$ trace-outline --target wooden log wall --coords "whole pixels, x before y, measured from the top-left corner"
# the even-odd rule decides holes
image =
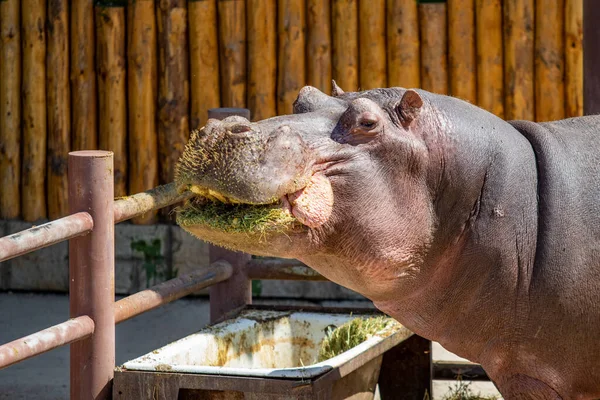
[[[462,98],[507,119],[549,120],[583,115],[582,0],[247,0],[0,0],[0,219],[22,218],[29,221],[64,216],[67,209],[67,153],[72,150],[102,148],[115,152],[115,190],[118,196],[136,193],[173,179],[174,166],[191,129],[198,129],[206,122],[208,109],[215,107],[248,107],[256,120],[290,112],[298,90],[307,83],[329,93],[332,78],[346,91],[390,86],[417,87]],[[136,219],[135,223],[153,223],[160,217],[154,212]]]

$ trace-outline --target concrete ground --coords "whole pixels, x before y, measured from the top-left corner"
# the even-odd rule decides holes
[[[208,323],[209,304],[206,298],[192,298],[188,297],[142,315],[118,325],[116,329],[116,364],[118,365],[199,330]],[[60,348],[12,366],[0,371],[0,400],[48,400],[69,399],[69,353],[68,345]],[[0,345],[64,321],[69,318],[68,296],[63,294],[38,294],[1,292],[0,297]],[[452,382],[435,381],[433,399],[442,399]],[[472,385],[473,391],[485,394],[497,394],[492,384],[487,382]],[[434,359],[452,359],[457,357],[435,344],[433,353]],[[329,302],[322,301],[318,304],[330,306],[352,305],[351,302]]]

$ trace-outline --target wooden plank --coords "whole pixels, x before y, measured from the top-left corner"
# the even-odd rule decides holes
[[[565,0],[565,111],[566,117],[574,117],[583,115],[583,0]]]
[[[98,93],[99,117],[99,148],[103,150],[109,150],[114,152],[114,184],[115,196],[123,196],[127,194],[127,116],[126,59],[126,12],[124,7],[113,7],[100,5],[96,7],[96,54]]]
[[[306,84],[305,55],[305,4],[304,0],[278,0],[278,30],[279,44],[278,48],[277,97],[277,110],[278,114],[292,114],[292,105],[300,90]]]
[[[504,93],[503,42],[502,19],[502,4],[501,0],[476,0],[476,25],[477,59],[477,102],[479,106],[493,113],[502,119],[504,116]]]
[[[21,30],[20,15],[20,0],[7,0],[0,3],[0,188],[0,219],[11,219],[19,217],[20,213],[21,135]]]
[[[276,0],[248,0],[247,23],[248,58],[248,94],[247,103],[253,120],[262,120],[276,115],[277,53],[277,5]]]
[[[448,94],[448,71],[447,42],[447,28],[446,7],[446,3],[424,3],[419,5],[420,32],[421,34],[421,85],[423,89],[440,94]]]
[[[518,119],[533,120],[535,116],[534,87],[534,0],[504,0],[503,7],[504,18],[503,22],[504,30],[504,54],[505,118],[509,120]]]
[[[158,46],[159,50],[158,115],[159,171],[160,176],[159,183],[164,184],[174,181],[175,166],[187,143],[189,132],[188,112],[189,108],[189,75],[187,51],[187,9],[185,0],[171,0],[158,2]]]
[[[583,25],[584,31],[583,35],[584,73],[584,115],[600,114],[600,74],[598,74],[598,67],[600,64],[600,33],[600,7],[597,6],[597,2],[593,0],[584,0],[584,9],[583,14],[584,18]]]
[[[448,16],[448,23],[449,81],[450,85],[449,89],[451,95],[467,101],[473,104],[477,104],[477,81],[476,58],[475,33],[475,0],[448,0],[447,6]]]
[[[396,86],[400,87],[417,88],[421,86],[420,81],[420,52],[419,23],[417,2],[413,0],[387,0],[387,41],[388,85],[392,87]]]
[[[198,129],[204,125],[207,120],[208,109],[220,107],[219,62],[219,46],[217,36],[217,13],[216,0],[205,0],[188,2],[189,37],[190,45],[189,53],[191,70],[190,79],[191,86],[190,90],[191,102],[190,129]]]
[[[537,121],[546,121],[563,119],[565,114],[564,69],[564,0],[536,0],[535,47],[536,51],[535,64],[535,104]]]
[[[94,45],[94,11],[93,0],[71,0],[71,7],[71,61],[70,67],[71,73],[72,127],[72,150],[90,150],[97,149],[97,96]]]
[[[333,0],[332,5],[332,38],[333,46],[333,78],[342,89],[348,91],[356,91],[359,85],[358,76],[358,5],[357,0]]]
[[[156,25],[154,2],[149,0],[136,0],[129,3],[127,9],[128,51],[128,125],[129,165],[128,180],[130,193],[138,193],[157,186],[158,182],[157,144],[156,121],[157,66]],[[156,212],[150,212],[134,219],[134,223],[143,224],[154,223],[156,216]]]
[[[221,92],[222,107],[245,107],[246,97],[246,80],[247,76],[246,65],[246,31],[245,0],[228,0],[226,1],[218,1],[218,15],[220,58]]]
[[[71,129],[69,70],[69,33],[68,0],[57,0],[48,2],[47,51],[47,75],[46,79],[47,91],[47,125],[48,130],[47,155],[47,180],[48,218],[52,220],[68,215],[68,192],[67,159],[70,149]]]
[[[332,87],[331,83],[332,75],[332,53],[331,30],[331,0],[307,0],[307,83],[326,93],[331,93]]]
[[[46,218],[46,202],[45,185],[47,130],[46,111],[46,0],[23,0],[21,4],[23,60],[22,84],[23,120],[23,145],[21,203],[23,220],[34,221],[39,219]]]
[[[359,11],[360,15],[359,24],[359,44],[360,86],[362,90],[386,87],[387,83],[386,40],[386,5],[385,0],[360,0],[359,5]]]

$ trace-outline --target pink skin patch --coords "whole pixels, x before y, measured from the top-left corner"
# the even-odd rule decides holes
[[[311,228],[317,228],[326,222],[331,215],[333,204],[333,193],[330,182],[324,175],[318,174],[312,176],[311,180],[306,187],[296,192],[283,197],[282,200],[284,207],[290,210],[293,215],[303,224]]]

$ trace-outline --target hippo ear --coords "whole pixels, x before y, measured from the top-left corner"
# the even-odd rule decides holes
[[[396,108],[402,124],[404,128],[408,128],[413,121],[419,116],[423,102],[421,97],[415,90],[409,89],[403,94],[402,98]]]
[[[335,81],[336,80],[332,80],[332,95],[333,97],[337,97],[344,94],[345,92],[339,87]]]

